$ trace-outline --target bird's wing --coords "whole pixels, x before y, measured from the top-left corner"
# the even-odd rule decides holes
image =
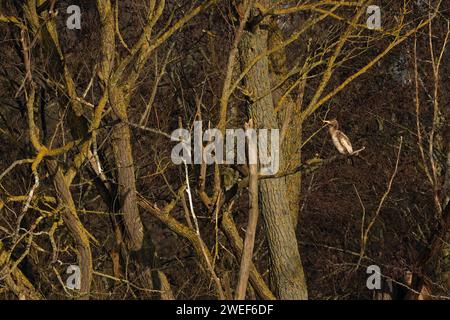
[[[339,131],[338,133],[338,137],[341,144],[349,154],[351,154],[353,153],[353,149],[350,140],[343,132]]]
[[[343,146],[340,140],[341,140],[338,135],[339,134],[335,134],[333,135],[332,136],[332,141],[337,150],[342,154],[346,154],[347,153],[345,148]]]

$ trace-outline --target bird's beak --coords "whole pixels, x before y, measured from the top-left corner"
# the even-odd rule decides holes
[[[330,124],[330,121],[326,120],[323,120],[323,123]]]

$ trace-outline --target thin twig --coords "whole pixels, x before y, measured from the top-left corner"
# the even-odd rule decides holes
[[[356,269],[358,269],[361,261],[364,254],[368,238],[369,233],[376,221],[380,213],[384,203],[390,193],[393,183],[394,179],[397,175],[399,163],[403,142],[403,137],[400,137],[400,141],[394,170],[388,183],[387,188],[380,201],[374,216],[370,222],[362,237],[361,242],[361,247],[360,256],[357,265]]]
[[[186,189],[188,196],[190,210],[192,215],[195,227],[195,231],[200,243],[203,254],[207,265],[210,270],[211,274],[216,285],[219,296],[219,299],[224,300],[225,298],[224,292],[220,281],[215,272],[211,262],[206,251],[205,245],[201,237],[198,221],[197,217],[194,210],[192,194],[190,186],[188,169],[186,161],[183,158],[183,162],[185,167]]]

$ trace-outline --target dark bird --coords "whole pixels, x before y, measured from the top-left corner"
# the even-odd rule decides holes
[[[343,132],[338,129],[339,127],[338,121],[335,119],[331,120],[324,120],[323,122],[328,124],[329,128],[329,132],[331,136],[334,145],[341,154],[351,155],[354,154],[353,148],[351,144],[350,140]]]

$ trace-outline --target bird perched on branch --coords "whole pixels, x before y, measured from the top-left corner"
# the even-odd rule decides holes
[[[334,145],[341,154],[350,155],[354,154],[353,148],[351,144],[350,140],[343,132],[338,129],[339,127],[338,121],[335,119],[331,120],[324,120],[323,122],[329,125],[329,132],[331,136]]]

